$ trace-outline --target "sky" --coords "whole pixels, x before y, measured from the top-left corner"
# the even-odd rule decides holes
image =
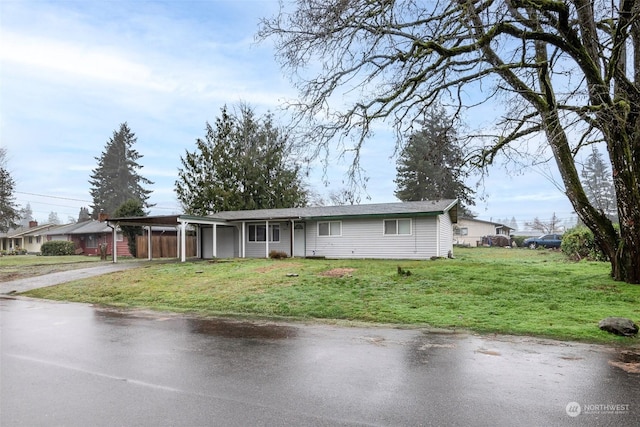
[[[63,223],[78,217],[79,209],[91,205],[89,178],[109,139],[124,121],[138,138],[134,147],[142,157],[140,174],[154,182],[149,202],[155,204],[150,213],[154,215],[182,213],[174,189],[181,156],[195,149],[195,139],[204,137],[206,123],[216,121],[222,107],[247,103],[259,113],[277,112],[285,100],[295,98],[297,93],[290,77],[279,67],[271,42],[256,43],[259,18],[272,16],[278,12],[278,0],[83,1],[0,0],[0,145],[8,151],[8,167],[16,184],[16,203],[22,207],[30,204],[35,219],[44,224],[53,211]],[[511,174],[497,166],[492,168],[479,189],[475,207],[471,207],[479,219],[498,222],[515,218],[520,228],[535,218],[546,221],[554,215],[570,224],[576,219],[571,205],[558,184],[557,172],[553,167],[522,170]],[[361,203],[395,202],[395,143],[390,132],[381,131],[364,148],[361,165],[369,179]],[[311,169],[307,183],[314,192],[327,200],[329,192],[342,189],[349,161],[335,151],[329,154],[329,167],[325,176],[319,164]],[[473,186],[477,177],[467,183]]]

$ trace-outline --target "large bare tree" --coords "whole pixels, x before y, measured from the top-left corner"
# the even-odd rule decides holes
[[[564,190],[579,217],[593,231],[596,241],[610,260],[614,279],[640,284],[640,2],[631,0],[432,1],[412,0],[298,0],[292,7],[283,5],[278,16],[262,21],[259,37],[273,39],[282,65],[297,80],[300,91],[298,125],[309,124],[320,152],[332,141],[355,136],[355,156],[378,120],[394,125],[400,137],[410,131],[412,123],[434,102],[447,100],[456,111],[470,113],[466,109],[486,106],[488,102],[503,101],[506,110],[493,122],[492,132],[483,131],[482,143],[471,161],[483,168],[500,158],[511,158],[526,145],[536,153],[550,152],[562,177]],[[584,147],[596,143],[606,145],[613,175],[620,226],[619,236],[608,218],[587,200],[575,162]]]

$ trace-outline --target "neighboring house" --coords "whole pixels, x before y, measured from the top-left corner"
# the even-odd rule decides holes
[[[107,254],[112,254],[113,246],[113,229],[107,223],[94,220],[90,220],[64,225],[51,229],[46,232],[47,241],[54,240],[73,241],[76,247],[76,252],[88,255],[99,255],[99,244],[107,244]],[[117,231],[116,234],[117,253],[122,256],[130,256],[127,241],[123,236],[121,232]]]
[[[511,228],[503,224],[471,218],[460,217],[454,229],[454,241],[456,244],[474,247],[482,245],[483,238],[489,236],[504,236],[508,239],[510,239]]]
[[[179,224],[181,238],[184,242],[187,226],[194,226],[198,234],[198,256],[202,258],[259,257],[268,257],[271,251],[278,251],[294,257],[409,259],[427,259],[432,257],[449,255],[453,248],[453,226],[457,221],[457,200],[406,202],[394,203],[235,211],[220,212],[207,217],[199,217],[184,215],[156,217],[114,218],[106,221],[113,226],[122,225],[163,226]],[[184,250],[181,257],[185,261]]]
[[[29,253],[35,253],[40,252],[40,247],[45,240],[45,233],[52,228],[57,226],[53,224],[38,225],[38,221],[30,221],[27,227],[20,227],[9,231],[9,232],[0,234],[0,251],[5,251],[9,252],[18,250],[20,249]]]

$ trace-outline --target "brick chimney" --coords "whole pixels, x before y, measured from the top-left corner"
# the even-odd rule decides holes
[[[29,222],[29,228],[33,228],[38,226],[38,222],[34,220],[30,221]]]

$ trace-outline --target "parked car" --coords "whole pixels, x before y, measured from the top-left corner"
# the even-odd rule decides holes
[[[535,237],[529,238],[524,240],[523,246],[532,249],[539,247],[552,248],[560,248],[562,239],[562,234],[548,234],[539,237]]]

